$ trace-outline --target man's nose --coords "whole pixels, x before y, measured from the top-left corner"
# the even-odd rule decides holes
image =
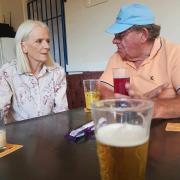
[[[120,43],[120,40],[115,37],[114,37],[112,42],[114,43],[112,44],[116,44]]]

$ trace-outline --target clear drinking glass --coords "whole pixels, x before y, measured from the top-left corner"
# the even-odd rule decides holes
[[[128,82],[130,82],[130,78],[128,70],[124,68],[113,68],[113,75],[114,89],[114,93],[119,93],[124,95],[128,95],[128,93],[125,87],[125,84]]]
[[[152,116],[152,109],[153,105],[152,101],[147,100],[129,99],[112,99],[110,100],[103,100],[93,103],[91,107],[92,117],[95,123],[95,132],[97,144],[97,153],[99,158],[101,179],[104,180],[144,180],[145,176],[146,163],[147,159],[148,145],[150,131],[150,127]]]
[[[85,97],[86,109],[89,110],[91,109],[91,104],[94,102],[99,100],[100,98],[100,93],[98,89],[98,80],[96,79],[86,79],[88,80],[83,80],[84,92]]]
[[[0,150],[5,148],[6,146],[6,130],[4,120],[4,114],[3,110],[0,109]]]

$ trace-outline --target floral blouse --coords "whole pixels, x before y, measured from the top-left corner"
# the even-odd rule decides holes
[[[65,73],[63,68],[56,64],[54,67],[48,67],[44,65],[37,77],[29,73],[22,73],[18,71],[17,67],[15,62],[4,64],[0,70],[0,108],[3,108],[7,104],[11,104],[11,112],[14,119],[19,121],[20,120],[41,116],[49,114],[53,112],[59,112],[67,110],[68,108],[66,93],[66,86],[67,88]]]

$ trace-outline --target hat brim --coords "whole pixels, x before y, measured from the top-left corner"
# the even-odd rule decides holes
[[[107,33],[114,34],[120,33],[127,30],[128,29],[134,25],[126,24],[118,24],[116,23],[114,24],[108,28],[106,30]]]

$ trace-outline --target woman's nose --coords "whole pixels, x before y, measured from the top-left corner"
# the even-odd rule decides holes
[[[45,41],[43,41],[43,47],[47,49],[51,49],[50,48],[49,42]]]

